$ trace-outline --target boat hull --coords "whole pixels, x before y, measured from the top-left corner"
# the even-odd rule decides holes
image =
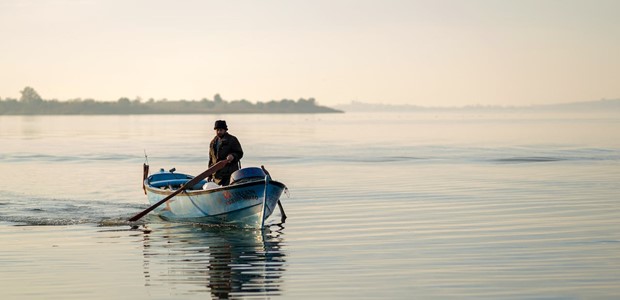
[[[263,226],[264,222],[273,212],[282,194],[286,188],[284,184],[270,180],[269,175],[264,178],[207,190],[197,189],[201,184],[178,194],[154,210],[162,218],[168,221],[214,224],[232,224],[237,226],[259,228]],[[162,180],[156,181],[156,174],[148,177],[145,181],[145,189],[150,205],[157,203],[175,191],[175,186],[162,184]],[[171,183],[178,184],[193,177],[188,175],[175,173],[175,178],[166,179]]]

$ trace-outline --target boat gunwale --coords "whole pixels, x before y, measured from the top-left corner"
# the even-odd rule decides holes
[[[251,181],[238,184],[234,184],[220,187],[212,189],[202,190],[186,190],[179,194],[175,197],[186,195],[198,195],[209,194],[226,190],[228,190],[256,185],[265,185],[265,179],[258,179],[260,180]],[[148,192],[161,195],[169,195],[177,190],[165,190],[158,188],[153,187],[148,184],[148,178],[144,180],[145,187]],[[273,180],[269,180],[269,184],[275,185],[284,189],[287,187],[283,183]]]

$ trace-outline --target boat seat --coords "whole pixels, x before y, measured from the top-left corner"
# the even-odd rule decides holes
[[[152,187],[158,188],[162,188],[170,186],[177,188],[191,180],[190,178],[187,178],[183,179],[172,179],[157,181],[151,182],[148,184]],[[201,190],[203,185],[207,182],[204,180],[202,180],[195,185],[188,189],[195,190]]]
[[[191,179],[169,179],[167,180],[163,180],[151,182],[149,184],[150,186],[158,188],[170,186],[180,186],[184,184],[190,180]]]

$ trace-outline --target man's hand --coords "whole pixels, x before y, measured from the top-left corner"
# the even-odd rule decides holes
[[[235,157],[231,154],[229,154],[228,156],[227,154],[226,160],[228,163],[232,162],[234,158]]]

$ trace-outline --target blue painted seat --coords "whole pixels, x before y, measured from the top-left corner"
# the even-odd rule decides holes
[[[180,186],[184,184],[190,180],[191,179],[168,179],[166,180],[162,180],[158,181],[150,182],[150,186],[158,188],[170,186]]]
[[[192,178],[185,178],[181,179],[170,179],[151,182],[148,184],[152,187],[159,188],[163,188],[171,186],[173,189],[177,189],[182,185],[188,182]],[[203,186],[206,182],[206,180],[202,180],[193,186],[188,189],[193,190],[201,190]]]

